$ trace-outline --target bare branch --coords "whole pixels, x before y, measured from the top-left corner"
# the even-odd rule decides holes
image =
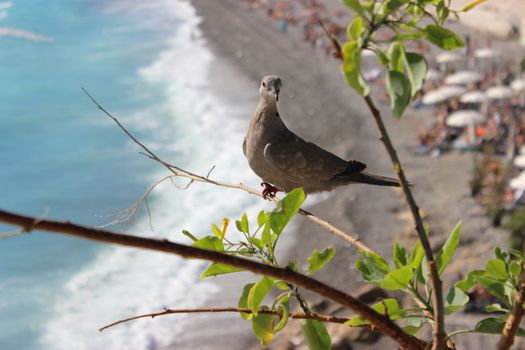
[[[153,318],[166,315],[173,314],[204,313],[217,313],[230,312],[251,314],[252,310],[247,308],[228,307],[224,308],[211,308],[189,309],[166,309],[160,312],[144,314],[139,315],[120,320],[107,325],[99,329],[100,332],[120,324],[143,318]],[[292,319],[310,319],[330,323],[343,324],[352,319],[314,313],[290,313],[289,317]],[[277,310],[259,309],[257,313],[264,314],[273,314],[281,317],[282,313],[278,312]]]
[[[504,326],[501,337],[497,345],[497,350],[507,350],[511,348],[514,342],[514,340],[520,324],[525,314],[525,310],[523,306],[525,302],[525,272],[522,272],[518,286],[519,288],[518,292],[517,292],[512,310]]]
[[[352,296],[314,279],[285,268],[275,267],[244,258],[219,252],[202,249],[169,241],[117,233],[92,227],[79,225],[68,222],[63,222],[48,220],[39,220],[33,217],[24,216],[0,210],[0,222],[21,227],[27,231],[40,230],[72,236],[102,242],[175,254],[186,258],[201,259],[224,264],[283,280],[314,292],[350,309],[367,321],[375,328],[395,340],[403,348],[409,350],[422,350],[426,346],[425,342],[404,332],[400,327],[387,317],[378,313]]]
[[[175,165],[166,162],[161,159],[139,141],[119,122],[117,118],[112,115],[105,109],[82,87],[82,90],[93,102],[98,108],[108,116],[138,145],[146,152],[138,152],[159,163],[169,170],[173,175],[190,179],[190,181],[183,189],[187,188],[194,182],[198,182],[210,184],[221,187],[238,189],[257,196],[262,197],[260,192],[241,183],[237,184],[233,184],[210,179],[209,176],[215,167],[212,167],[206,176],[201,176],[183,169]],[[299,213],[327,230],[331,233],[345,240],[360,250],[371,252],[378,254],[377,252],[367,246],[352,235],[347,233],[332,225],[326,221],[321,219],[310,212],[300,208]],[[274,202],[278,202],[278,198],[274,198]]]

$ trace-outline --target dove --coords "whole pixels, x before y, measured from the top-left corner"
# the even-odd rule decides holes
[[[345,160],[313,143],[306,141],[287,128],[278,111],[277,104],[282,83],[281,79],[274,75],[268,75],[263,78],[259,89],[260,99],[256,110],[252,116],[246,136],[243,143],[243,151],[248,160],[249,166],[263,181],[264,190],[262,192],[263,197],[273,197],[279,191],[288,192],[301,186],[307,194],[332,190],[338,187],[354,183],[362,183],[374,185],[399,187],[398,180],[387,177],[369,174],[365,172],[366,164],[356,160]]]

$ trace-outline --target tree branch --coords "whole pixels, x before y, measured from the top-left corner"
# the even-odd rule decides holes
[[[165,309],[164,311],[153,313],[143,314],[120,320],[107,325],[99,329],[100,332],[117,325],[143,318],[153,318],[170,314],[207,313],[217,313],[230,312],[251,314],[252,310],[247,308],[227,307],[225,308],[212,308],[190,309]],[[322,322],[342,324],[352,319],[348,318],[337,317],[329,315],[325,315],[314,313],[290,313],[289,317],[293,319],[310,319]],[[281,317],[283,314],[275,310],[259,309],[257,313],[264,314],[273,314]]]
[[[189,187],[194,182],[198,182],[210,184],[221,187],[238,189],[262,198],[261,192],[254,189],[241,183],[237,184],[228,183],[210,179],[209,176],[215,166],[211,169],[205,177],[185,170],[175,165],[166,162],[161,159],[137,139],[120,123],[118,119],[111,114],[104,108],[82,87],[82,90],[100,110],[113,120],[121,130],[123,130],[130,139],[144,150],[146,153],[140,152],[145,156],[161,164],[175,176],[191,179],[185,188]],[[343,239],[360,250],[374,253],[380,255],[378,253],[363,243],[357,238],[350,234],[345,232],[306,210],[300,208],[299,213],[311,221],[317,224],[327,230],[331,233]],[[139,202],[159,183],[170,177],[168,176],[151,186],[143,197]],[[278,198],[273,198],[274,202],[278,202]]]
[[[319,294],[350,309],[363,318],[370,322],[373,327],[395,340],[403,348],[409,350],[422,350],[426,346],[425,342],[404,332],[401,328],[386,316],[378,313],[365,304],[356,299],[350,295],[329,286],[321,282],[286,268],[275,267],[247,259],[218,252],[198,248],[168,241],[117,233],[87,226],[78,225],[73,223],[39,219],[34,217],[24,216],[0,210],[0,222],[22,227],[25,231],[40,230],[83,238],[90,240],[174,254],[187,258],[202,259],[241,268],[257,274],[266,275],[292,283]]]
[[[442,349],[446,348],[446,334],[444,328],[444,311],[442,287],[442,283],[437,270],[432,251],[420,213],[419,208],[416,203],[395,149],[391,141],[382,119],[380,112],[374,104],[370,96],[363,97],[373,116],[381,135],[381,139],[391,159],[394,169],[398,176],[403,191],[415,223],[415,227],[425,253],[429,268],[429,273],[433,291],[434,327],[433,344],[432,349]]]
[[[519,288],[517,293],[515,297],[513,308],[505,324],[499,341],[497,345],[497,350],[506,350],[510,349],[514,342],[514,339],[519,328],[519,326],[525,314],[525,309],[522,307],[525,302],[525,272],[522,272],[520,277]]]

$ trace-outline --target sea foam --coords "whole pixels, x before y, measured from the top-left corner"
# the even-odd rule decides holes
[[[164,307],[177,308],[199,307],[219,290],[212,282],[198,280],[207,263],[201,261],[187,260],[165,254],[118,247],[103,248],[94,260],[88,263],[66,283],[48,312],[48,321],[43,325],[41,343],[45,349],[106,349],[152,349],[172,344],[185,327],[185,321],[192,315],[179,315],[139,320],[115,327],[99,334],[97,329],[105,324],[137,314],[159,311]],[[249,172],[241,147],[247,120],[242,124],[239,117],[246,114],[245,105],[230,106],[210,88],[209,71],[215,59],[207,47],[198,27],[200,19],[187,1],[155,1],[164,16],[174,16],[183,20],[169,44],[167,49],[160,53],[155,61],[136,72],[143,80],[144,88],[163,86],[163,95],[160,103],[152,107],[121,118],[130,130],[146,135],[142,141],[160,154],[176,157],[178,165],[204,175],[212,165],[217,165],[211,177],[238,182],[253,181],[255,176]],[[239,218],[243,211],[248,211],[252,217],[265,204],[240,191],[217,188],[206,184],[194,184],[187,190],[179,190],[168,182],[156,189],[149,200],[154,231],[150,230],[146,214],[128,229],[130,233],[154,236],[189,243],[180,233],[183,228],[201,236],[210,233],[210,223],[219,223],[223,217]],[[148,176],[152,182],[166,175],[166,171],[159,170],[142,176]],[[180,185],[185,184],[185,180],[176,180]],[[157,165],[152,162],[150,167],[155,170]]]

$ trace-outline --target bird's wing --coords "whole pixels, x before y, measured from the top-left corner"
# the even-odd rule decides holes
[[[325,181],[331,179],[339,174],[350,171],[352,167],[355,171],[361,171],[366,167],[363,163],[357,162],[348,162],[325,150],[313,143],[304,140],[296,135],[292,131],[287,131],[286,135],[281,135],[275,142],[266,144],[264,151],[264,158],[272,167],[284,173],[297,181]]]

